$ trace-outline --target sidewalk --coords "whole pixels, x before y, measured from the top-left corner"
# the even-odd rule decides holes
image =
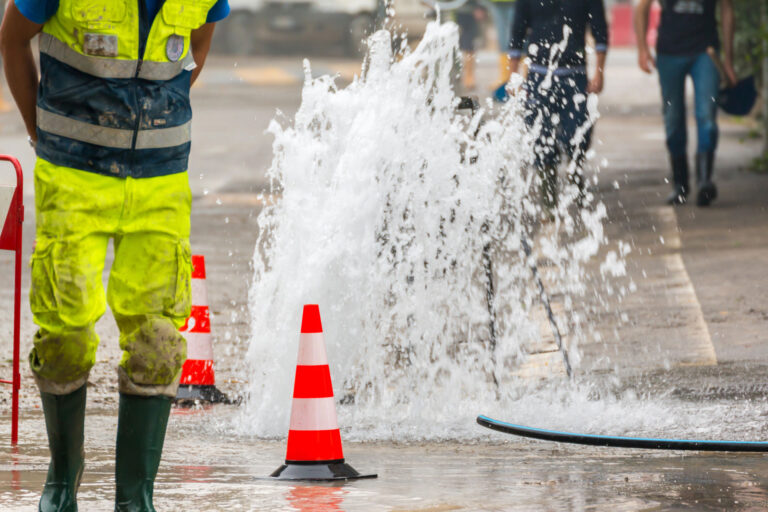
[[[749,137],[750,125],[743,120],[720,115],[720,142],[717,154],[715,177],[720,195],[710,208],[698,208],[692,203],[676,209],[663,204],[670,187],[664,181],[669,172],[660,111],[658,86],[654,78],[640,72],[634,65],[634,54],[614,52],[609,59],[606,94],[601,99],[601,111],[605,115],[598,123],[596,148],[608,162],[608,167],[601,175],[601,190],[610,210],[609,236],[629,235],[635,238],[637,265],[644,259],[651,261],[655,255],[680,255],[701,311],[702,337],[709,337],[717,362],[768,362],[768,345],[765,332],[767,318],[768,276],[764,270],[768,259],[768,215],[767,207],[768,176],[749,172],[748,165],[760,152],[760,141]],[[674,243],[648,240],[661,228],[679,239],[679,248]],[[695,126],[689,107],[689,154],[695,150]],[[667,219],[668,225],[660,226],[659,216]],[[666,322],[676,317],[671,307]],[[616,191],[611,184],[615,179],[621,187]],[[622,91],[627,92],[627,102],[622,101]]]

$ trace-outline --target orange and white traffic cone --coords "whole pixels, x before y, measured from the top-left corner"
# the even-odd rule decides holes
[[[226,395],[215,387],[215,376],[213,364],[213,354],[209,307],[205,280],[206,276],[204,257],[200,255],[192,255],[192,269],[191,291],[192,305],[191,314],[180,331],[184,336],[187,342],[187,359],[183,365],[181,379],[176,398],[177,401],[191,401],[198,400],[216,403],[220,402],[231,403]]]
[[[332,385],[318,305],[304,305],[290,423],[285,464],[270,475],[274,478],[289,480],[342,480],[366,478],[375,478],[375,474],[362,475],[345,462],[335,407]]]

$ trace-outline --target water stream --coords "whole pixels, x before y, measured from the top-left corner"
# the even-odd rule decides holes
[[[343,88],[331,76],[315,77],[307,61],[301,105],[293,120],[280,115],[270,124],[274,156],[270,171],[273,203],[262,211],[249,301],[253,332],[244,362],[248,376],[247,401],[235,429],[245,434],[275,438],[284,437],[288,423],[302,307],[306,302],[320,305],[339,416],[346,439],[385,440],[464,439],[482,436],[473,419],[479,412],[541,425],[589,430],[624,432],[703,429],[709,419],[674,415],[668,404],[629,392],[606,393],[586,378],[574,384],[564,377],[561,364],[551,364],[540,379],[524,379],[518,371],[542,346],[541,301],[530,268],[536,262],[549,294],[558,304],[558,322],[565,326],[572,366],[580,368],[579,343],[598,335],[589,320],[599,308],[616,315],[615,303],[635,286],[623,279],[628,245],[620,241],[609,243],[604,232],[605,206],[588,193],[583,209],[576,206],[577,189],[563,180],[559,206],[543,224],[536,173],[530,171],[537,128],[526,127],[521,93],[499,108],[482,102],[477,112],[461,111],[453,85],[459,31],[453,23],[431,23],[418,47],[393,54],[390,34],[383,30],[371,36],[362,75]],[[593,122],[598,117],[596,97],[582,98]],[[534,254],[527,258],[521,241],[530,241]],[[492,276],[493,294],[489,296],[488,275]]]
[[[436,437],[456,435],[456,416],[475,414],[480,406],[492,406],[517,397],[509,369],[521,364],[541,334],[532,312],[540,304],[529,266],[537,259],[547,260],[547,286],[561,298],[570,327],[569,348],[574,364],[578,365],[578,340],[590,332],[576,303],[585,290],[585,266],[605,242],[602,223],[606,210],[601,204],[575,209],[575,186],[565,187],[552,225],[539,230],[540,211],[536,173],[528,172],[536,130],[526,129],[520,95],[491,114],[489,104],[475,112],[459,110],[453,84],[458,34],[456,25],[432,23],[418,47],[393,55],[389,32],[379,31],[371,37],[362,76],[340,89],[331,76],[313,77],[308,62],[301,106],[293,120],[277,119],[268,128],[274,139],[274,159],[269,172],[276,201],[259,216],[260,236],[254,258],[255,278],[250,297],[253,335],[247,359],[251,364],[251,397],[244,421],[251,432],[266,436],[284,435],[302,303],[320,303],[340,414],[365,437],[386,438],[395,435]],[[538,253],[527,259],[520,240],[534,239]],[[489,309],[487,262],[491,261],[494,291]],[[611,262],[621,267],[614,252]]]

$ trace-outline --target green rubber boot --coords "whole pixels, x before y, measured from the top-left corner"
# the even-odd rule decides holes
[[[153,503],[153,487],[161,458],[167,424],[171,406],[171,398],[164,396],[156,396],[144,397],[120,393],[116,457],[116,495],[115,512],[156,512]]]
[[[39,512],[77,512],[76,496],[84,469],[84,425],[86,398],[86,384],[80,388],[68,395],[56,395],[42,392],[41,397],[45,419],[51,457],[45,485],[39,504]]]

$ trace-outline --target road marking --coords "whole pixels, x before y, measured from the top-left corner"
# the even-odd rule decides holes
[[[6,102],[1,96],[0,99],[0,112],[9,112],[13,110],[14,108],[12,104],[8,102]]]
[[[566,375],[566,371],[563,356],[556,344],[552,325],[541,297],[537,294],[530,314],[534,323],[538,326],[538,338],[530,342],[524,347],[525,357],[524,361],[513,370],[512,374],[518,377],[529,379],[533,378],[544,379],[558,375]],[[567,351],[570,345],[568,341],[570,331],[564,306],[560,300],[550,295],[554,288],[548,278],[548,273],[557,271],[554,267],[550,268],[539,266],[537,270],[539,277],[543,283],[562,341]],[[549,224],[538,233],[538,237],[550,237],[555,236],[555,224]],[[537,262],[542,259],[540,243],[534,243],[534,254]],[[529,286],[536,287],[536,282],[531,273]]]
[[[338,74],[342,81],[351,82],[355,76],[361,76],[361,65],[355,62],[353,63],[336,63],[328,66],[328,74],[333,75]]]
[[[517,377],[525,379],[544,379],[559,375],[566,375],[566,373],[562,355],[553,342],[554,351],[526,354],[525,359],[521,364],[513,369],[511,374]]]
[[[566,374],[563,357],[554,340],[554,334],[546,310],[539,298],[531,313],[534,321],[538,326],[539,338],[525,348],[526,356],[522,364],[513,371],[513,375],[523,378],[545,378],[553,376]],[[550,304],[563,341],[568,346],[566,339],[569,333],[567,323],[563,321],[565,310],[561,303],[550,298]],[[531,286],[535,286],[534,281]]]
[[[680,249],[682,248],[676,214],[673,207],[658,207],[650,210],[660,221],[660,231],[666,247],[675,251],[661,256],[668,273],[664,288],[666,303],[672,308],[689,320],[685,325],[685,336],[683,340],[688,345],[685,357],[677,363],[681,366],[705,366],[717,364],[716,353],[706,321],[693,285],[684,263]]]
[[[278,67],[247,67],[245,68],[238,68],[234,71],[238,77],[249,84],[257,86],[277,86],[294,85],[300,83],[300,78]]]
[[[653,302],[654,317],[645,316],[638,320],[648,322],[647,327],[664,336],[663,344],[672,364],[676,366],[709,366],[717,364],[716,353],[706,321],[692,282],[685,266],[681,251],[682,247],[675,210],[670,207],[657,207],[649,210],[655,230],[664,249],[653,256],[656,268],[655,277],[648,276],[642,286],[630,298],[641,303]],[[539,339],[526,348],[528,355],[523,363],[513,371],[514,375],[526,378],[542,378],[565,373],[562,356],[555,345],[551,327],[542,305],[538,302],[531,314],[539,329]],[[551,298],[551,306],[566,347],[570,347],[566,314],[561,302]],[[554,289],[546,278],[546,269],[540,267],[540,273],[549,292]],[[660,313],[669,324],[650,325]],[[625,301],[624,308],[631,306]]]

